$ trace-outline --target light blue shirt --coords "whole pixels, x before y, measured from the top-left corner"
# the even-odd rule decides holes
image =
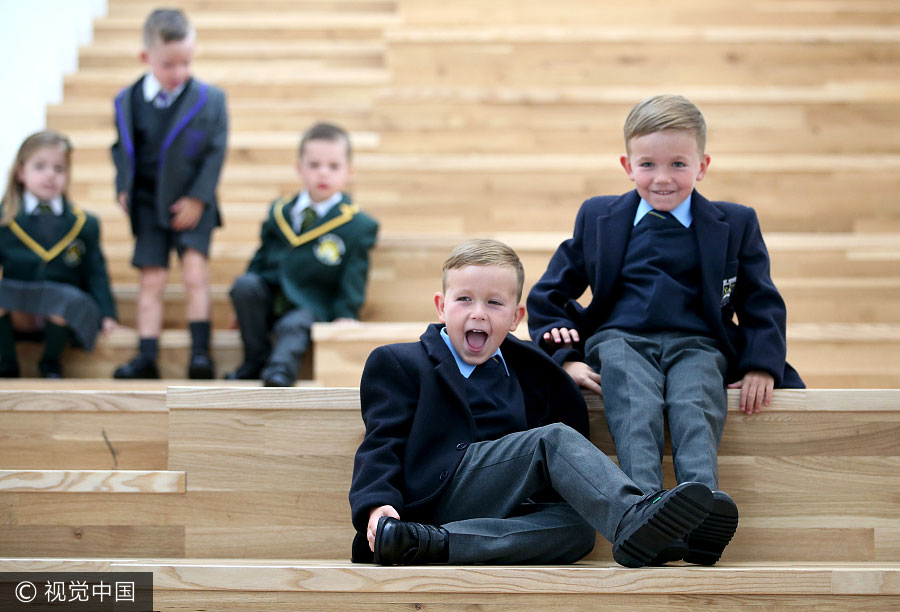
[[[691,200],[690,194],[681,204],[670,212],[685,228],[690,227],[692,223]],[[633,224],[634,227],[639,223],[644,216],[652,210],[654,210],[648,202],[642,198],[637,209]]]
[[[441,329],[441,336],[448,347],[455,360],[460,372],[464,378],[468,379],[477,366],[475,365],[469,364],[460,357],[453,345],[446,330],[446,327]],[[498,356],[504,367],[508,377],[509,371],[501,352],[499,346],[491,357]]]

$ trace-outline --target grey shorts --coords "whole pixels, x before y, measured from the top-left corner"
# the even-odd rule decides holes
[[[137,233],[132,265],[137,268],[152,267],[168,268],[170,251],[174,248],[180,259],[186,249],[193,249],[208,257],[211,239],[212,229],[198,227],[185,231],[177,231],[157,225],[155,211],[151,206],[140,206],[136,207],[137,221]]]

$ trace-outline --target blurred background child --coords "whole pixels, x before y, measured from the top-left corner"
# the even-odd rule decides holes
[[[42,377],[57,378],[62,376],[60,357],[70,339],[87,350],[92,350],[98,330],[109,331],[117,326],[115,304],[111,293],[105,260],[100,247],[100,227],[98,219],[73,205],[66,196],[72,148],[67,137],[52,131],[41,131],[30,136],[22,143],[10,171],[0,210],[0,265],[3,277],[0,281],[0,377],[18,377],[19,368],[14,341],[13,313],[16,317],[16,328],[22,331],[43,331],[45,349],[38,366]]]

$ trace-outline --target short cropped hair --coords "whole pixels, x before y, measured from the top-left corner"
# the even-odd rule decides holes
[[[630,155],[630,144],[632,139],[666,130],[682,130],[692,132],[696,138],[699,154],[704,156],[706,139],[706,123],[703,115],[697,107],[685,97],[678,95],[657,95],[645,99],[633,107],[625,121],[624,134],[626,149]]]
[[[352,148],[350,138],[348,132],[342,128],[334,124],[325,122],[320,122],[315,124],[305,131],[301,138],[298,151],[298,156],[302,159],[305,149],[307,143],[314,140],[321,140],[333,142],[344,142],[346,146],[346,154],[348,163],[352,160]]]
[[[517,302],[521,301],[524,283],[524,268],[518,256],[514,250],[500,241],[489,239],[471,239],[456,246],[444,261],[443,270],[442,288],[446,293],[447,274],[449,270],[459,269],[468,266],[506,266],[514,269],[517,277]]]
[[[193,29],[184,12],[179,9],[156,9],[148,16],[143,28],[143,40],[145,48],[151,48],[158,40],[164,43],[174,42],[184,40],[192,33]]]

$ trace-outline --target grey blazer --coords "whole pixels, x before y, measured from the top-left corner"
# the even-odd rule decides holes
[[[156,199],[157,222],[160,227],[170,227],[170,206],[182,196],[193,197],[205,203],[206,207],[197,227],[210,229],[221,224],[216,188],[225,156],[227,141],[227,116],[224,92],[218,88],[192,78],[187,84],[177,111],[166,131],[159,157],[160,161]],[[130,203],[135,173],[135,158],[133,112],[131,101],[133,89],[142,86],[143,77],[121,91],[114,100],[115,120],[118,137],[111,150],[116,172],[115,184],[117,193],[128,192]],[[136,216],[132,211],[131,220],[133,233],[137,233]]]

